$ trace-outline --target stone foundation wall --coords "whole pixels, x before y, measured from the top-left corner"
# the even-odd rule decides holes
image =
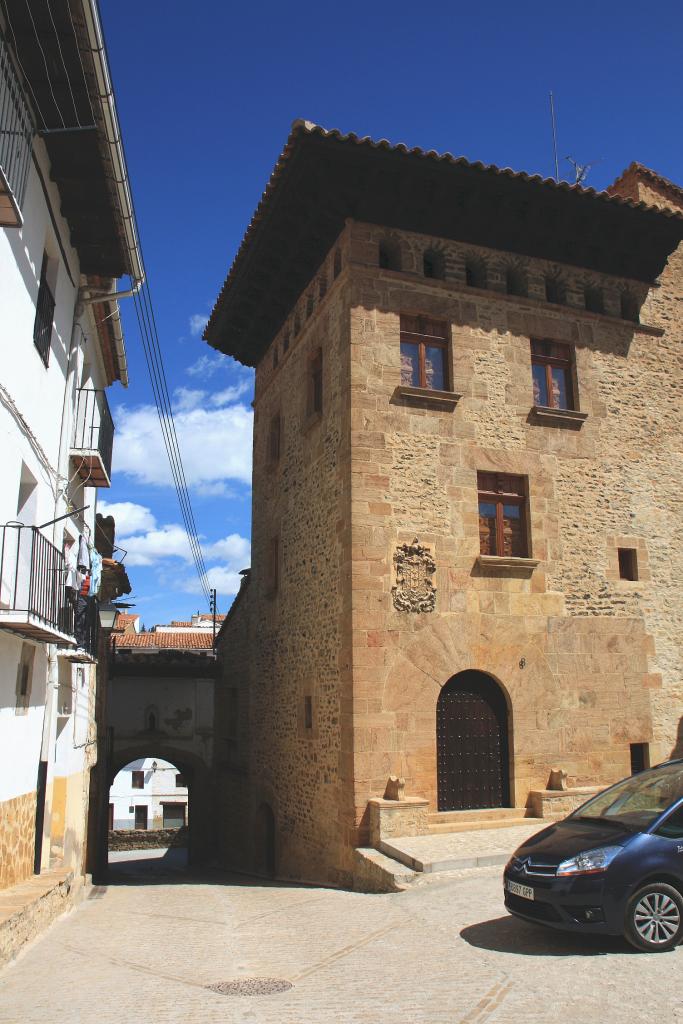
[[[110,851],[131,850],[153,848],[184,847],[188,845],[189,829],[185,827],[181,828],[138,830],[134,829],[124,830],[110,830],[108,834],[108,847]]]
[[[0,890],[24,881],[33,875],[35,843],[36,792],[31,792],[7,801],[0,804]]]

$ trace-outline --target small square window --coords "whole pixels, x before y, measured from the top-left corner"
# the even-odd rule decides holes
[[[304,725],[307,730],[311,730],[313,725],[312,696],[304,696]]]
[[[184,775],[180,773],[176,775],[175,784],[176,788],[186,788],[187,784]]]
[[[638,580],[637,553],[635,548],[618,548],[618,552],[619,574],[621,579],[632,581]]]
[[[649,767],[649,744],[643,743],[630,744],[630,752],[631,774],[634,775],[640,773]]]
[[[132,771],[132,788],[137,789],[144,789],[144,771]]]
[[[524,477],[500,473],[478,472],[478,485],[480,549],[482,555],[529,558],[529,548],[527,532],[528,504],[526,493],[526,481]]]

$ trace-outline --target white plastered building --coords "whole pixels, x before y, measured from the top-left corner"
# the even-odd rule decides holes
[[[95,0],[77,0],[50,12],[46,4],[8,0],[0,9],[0,596],[0,890],[53,865],[84,873],[90,772],[96,761],[97,602],[80,593],[88,574],[68,575],[68,563],[83,542],[91,557],[94,546],[98,489],[110,485],[113,427],[105,389],[116,382],[127,385],[127,369],[117,296],[141,285],[142,270],[113,95]],[[94,581],[96,556],[91,562],[91,592]]]
[[[110,827],[117,830],[146,829],[152,830],[182,827],[188,823],[188,791],[185,778],[176,766],[166,760],[149,757],[136,760],[127,765],[117,773],[111,786],[109,807]]]

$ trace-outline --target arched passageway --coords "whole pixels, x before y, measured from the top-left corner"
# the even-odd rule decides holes
[[[485,673],[471,670],[454,675],[442,689],[437,702],[437,778],[439,811],[508,806],[510,798],[509,755],[509,715],[505,695],[494,679]]]
[[[188,824],[189,796],[188,781],[182,771],[171,761],[154,757],[140,757],[123,766],[115,775],[109,791],[108,820],[108,860],[110,867],[116,865],[119,870],[130,864],[143,863],[151,870],[186,869],[188,857]]]

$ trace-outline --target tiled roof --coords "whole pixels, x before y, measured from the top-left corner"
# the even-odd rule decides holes
[[[145,632],[147,633],[117,635],[113,638],[117,649],[126,648],[168,649],[212,649],[213,639],[211,634],[191,633],[167,633]]]
[[[338,236],[347,216],[398,229],[417,230],[478,245],[490,245],[526,256],[536,256],[647,282],[653,281],[683,233],[683,214],[583,186],[454,156],[324,128],[309,121],[295,121],[284,149],[273,170],[209,318],[203,337],[213,346],[254,367]],[[598,241],[620,236],[621,246]]]

